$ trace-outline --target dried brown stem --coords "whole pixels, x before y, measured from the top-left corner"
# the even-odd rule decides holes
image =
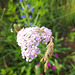
[[[36,32],[40,32],[45,33],[45,31],[43,30],[38,29],[37,31],[36,29]]]
[[[46,72],[48,68],[47,63],[48,65],[48,59],[51,55],[52,57],[53,51],[54,44],[53,41],[54,38],[55,37],[51,36],[50,41],[50,43],[46,46],[47,50],[45,53],[44,57],[40,60],[41,63],[44,59],[45,64],[44,65],[44,72]]]
[[[3,58],[3,66],[6,68],[8,68],[8,66],[6,62],[5,58]]]

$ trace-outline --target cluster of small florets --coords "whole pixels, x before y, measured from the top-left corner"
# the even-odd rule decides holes
[[[38,46],[40,42],[47,44],[50,40],[50,37],[52,34],[51,30],[47,28],[43,27],[39,28],[40,27],[31,27],[27,28],[23,28],[18,32],[17,37],[17,41],[19,46],[21,46],[22,59],[23,58],[24,60],[26,56],[26,61],[32,62],[31,61],[35,58],[36,58],[38,54],[40,54],[41,51],[39,50]]]

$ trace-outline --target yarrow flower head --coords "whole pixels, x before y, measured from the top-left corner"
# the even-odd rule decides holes
[[[36,26],[36,27],[22,28],[17,34],[17,40],[18,44],[21,48],[22,58],[25,59],[26,57],[26,61],[32,62],[31,61],[35,58],[36,58],[38,54],[40,54],[41,51],[40,50],[38,47],[39,43],[41,42],[46,44],[50,41],[50,37],[52,34],[51,30],[45,27],[42,27],[40,28]]]

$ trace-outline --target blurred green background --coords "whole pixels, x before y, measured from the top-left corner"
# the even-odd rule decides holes
[[[0,75],[41,75],[39,74],[46,75],[75,75],[75,0],[23,0],[21,3],[21,0],[0,0]],[[40,27],[44,26],[51,29],[52,30],[52,34],[55,38],[53,42],[54,42],[54,51],[53,56],[49,58],[49,62],[50,64],[55,66],[57,68],[54,70],[52,69],[52,65],[51,68],[50,66],[46,73],[44,73],[44,62],[40,63],[39,62],[41,58],[40,55],[31,62],[26,62],[26,60],[23,60],[21,54],[21,50],[16,41],[16,35],[17,35],[15,31],[14,30],[13,25],[15,24],[21,27],[21,28],[26,26],[23,25],[27,24],[27,27],[29,27],[29,23],[33,24],[33,26],[37,26]],[[46,51],[46,45],[42,44],[40,44],[41,55],[43,56]],[[24,15],[26,15],[27,16],[26,18],[22,18],[19,16]],[[34,9],[34,11],[32,12],[30,11],[31,9],[32,6]],[[55,57],[55,53],[56,53],[60,56],[56,57]],[[33,16],[32,17],[31,20],[28,16],[29,15]],[[27,7],[27,4],[30,4],[30,7]],[[38,62],[40,66],[40,67],[37,66]],[[23,8],[24,10],[20,9]]]

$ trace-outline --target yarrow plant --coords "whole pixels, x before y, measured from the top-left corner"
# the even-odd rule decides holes
[[[22,23],[24,22],[23,26],[26,27],[21,29],[20,27],[19,27],[15,25],[14,24],[14,28],[17,33],[17,40],[18,44],[21,48],[21,52],[23,60],[24,59],[26,59],[27,62],[31,62],[33,59],[37,57],[37,55],[41,53],[41,50],[39,48],[39,44],[41,43],[45,43],[47,45],[46,48],[47,49],[44,55],[41,59],[40,62],[44,61],[45,62],[44,67],[44,71],[45,73],[50,66],[51,66],[50,63],[48,63],[49,60],[48,59],[51,55],[52,57],[54,44],[53,42],[54,36],[53,38],[51,30],[43,26],[44,27],[38,28],[40,27],[39,21],[37,24],[37,22],[39,14],[39,12],[38,12],[36,17],[33,24],[32,18],[33,20],[33,16],[34,8],[36,7],[29,5],[31,4],[26,4],[26,2],[22,0],[19,0],[20,3],[22,7],[20,7],[21,14],[20,18]],[[39,66],[41,65],[37,64],[38,67],[41,67]],[[35,26],[36,24],[37,26]],[[38,25],[39,27],[37,27]]]
[[[50,38],[52,34],[51,30],[45,27],[40,27],[42,28],[36,27],[31,27],[27,28],[22,28],[17,34],[17,40],[18,44],[21,48],[22,57],[24,60],[26,56],[26,61],[27,61],[31,62],[34,58],[36,58],[38,54],[40,54],[41,51],[40,50],[38,47],[39,43],[41,42],[47,44],[50,40]]]

